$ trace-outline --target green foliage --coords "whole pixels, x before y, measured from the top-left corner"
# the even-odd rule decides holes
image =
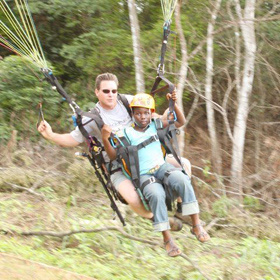
[[[7,126],[7,125],[3,118],[1,118],[0,123],[0,143],[4,143],[8,141],[10,138],[12,131],[12,127]]]
[[[235,200],[229,198],[225,196],[222,196],[221,198],[217,200],[212,204],[212,208],[217,217],[221,218],[225,218],[230,215],[230,211],[232,207],[232,206],[237,205],[238,202]]]
[[[255,197],[249,196],[245,196],[243,200],[243,203],[246,209],[247,209],[254,212],[258,212],[264,209],[263,205],[261,204],[259,199]]]
[[[37,157],[35,151],[38,147],[33,146],[31,151],[24,150],[13,152],[10,156],[13,161],[0,171],[0,189],[1,193],[0,208],[0,227],[4,232],[39,231],[66,232],[70,230],[95,229],[113,226],[119,227],[127,233],[126,237],[118,231],[104,230],[99,232],[76,234],[61,238],[50,236],[40,236],[1,235],[0,242],[1,251],[93,277],[97,279],[187,279],[205,279],[196,268],[185,259],[179,257],[174,259],[168,257],[162,245],[161,234],[152,231],[151,221],[136,216],[127,206],[122,205],[121,210],[125,217],[127,224],[123,229],[118,220],[112,220],[113,214],[107,197],[94,175],[91,166],[81,159],[74,158],[73,151],[67,152],[55,147],[44,145]],[[213,216],[226,217],[227,227],[212,226],[210,233],[212,240],[208,243],[201,245],[191,234],[188,226],[184,225],[182,231],[171,233],[182,250],[193,263],[210,279],[279,279],[279,265],[277,261],[279,257],[279,233],[275,230],[277,222],[264,216],[238,208],[237,201],[224,197],[212,203],[213,211],[201,204],[203,212],[209,221]],[[44,195],[44,199],[20,189],[15,190],[5,182],[11,183],[28,189],[33,189],[36,194]],[[153,246],[128,238],[128,235],[158,243],[158,245]],[[225,219],[220,219],[216,224],[222,224]],[[205,197],[211,194],[205,192]]]
[[[204,160],[204,163],[205,165],[203,169],[203,173],[206,178],[209,176],[209,172],[211,168],[211,162],[208,160]]]
[[[44,103],[46,107],[52,108],[51,114],[52,118],[56,118],[58,115],[58,108],[59,100],[56,92],[52,91],[49,85],[45,82],[39,81],[37,77],[41,75],[36,68],[27,61],[25,61],[21,58],[16,56],[10,56],[0,61],[0,90],[1,94],[0,96],[1,118],[1,131],[4,131],[0,135],[1,141],[9,139],[9,133],[11,130],[15,130],[19,132],[20,137],[27,136],[27,135],[32,139],[36,133],[36,124],[38,117],[38,104],[44,100]]]

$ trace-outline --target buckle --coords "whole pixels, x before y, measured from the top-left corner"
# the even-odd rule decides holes
[[[154,176],[149,179],[150,180],[149,184],[154,183],[156,182],[156,178]]]
[[[154,141],[159,141],[159,138],[157,134],[153,136],[152,136]]]

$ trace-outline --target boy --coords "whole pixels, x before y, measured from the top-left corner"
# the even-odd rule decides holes
[[[171,164],[165,162],[163,154],[159,140],[157,140],[142,148],[138,152],[140,171],[140,187],[145,198],[148,202],[150,208],[153,213],[153,224],[155,231],[161,231],[168,256],[175,257],[182,253],[172,239],[170,232],[170,226],[168,220],[168,214],[165,202],[167,195],[171,199],[182,198],[182,214],[191,216],[193,227],[191,231],[201,243],[208,241],[210,237],[201,225],[199,218],[199,207],[189,177],[179,169],[175,169]],[[136,94],[130,104],[132,111],[134,126],[125,128],[119,136],[124,136],[129,143],[134,146],[138,145],[153,136],[157,136],[157,131],[155,121],[151,117],[152,113],[155,109],[155,105],[153,97],[147,94]],[[116,150],[111,145],[108,139],[111,133],[111,128],[105,125],[102,130],[102,137],[105,149],[111,160],[116,159],[117,155]],[[175,112],[177,116],[176,127],[184,125],[185,119],[183,115],[175,103]],[[164,128],[168,125],[168,120],[162,120],[161,123]],[[167,98],[175,99],[175,95],[168,94]],[[160,182],[166,181],[166,191]]]

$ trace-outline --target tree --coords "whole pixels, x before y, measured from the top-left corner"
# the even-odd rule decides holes
[[[188,70],[187,49],[187,45],[182,26],[181,21],[181,5],[182,5],[180,1],[178,1],[178,2],[175,9],[175,19],[176,27],[178,34],[180,42],[181,52],[181,62],[180,60],[181,65],[178,76],[179,76],[179,81],[178,79],[177,87],[178,105],[181,111],[184,113],[183,100],[183,93],[185,86],[185,81],[187,76]],[[184,126],[180,128],[179,142],[179,148],[181,152],[182,153],[183,153],[185,145],[185,136],[184,127],[186,126]]]
[[[234,0],[237,14],[244,44],[245,53],[244,54],[244,66],[241,85],[237,90],[238,98],[236,118],[235,120],[233,136],[232,162],[231,167],[231,185],[239,187],[240,194],[243,194],[242,179],[243,162],[244,154],[244,149],[246,128],[246,124],[249,112],[249,103],[253,85],[255,68],[256,43],[254,22],[255,18],[255,0],[246,0],[245,3],[244,14],[243,16],[239,0]],[[242,58],[237,58],[238,62]]]
[[[134,0],[128,0],[129,16],[130,20],[130,24],[132,36],[133,46],[134,57],[135,73],[136,85],[137,93],[145,92],[145,84],[144,80],[142,60],[141,50],[140,39],[140,30],[137,13],[136,9],[136,5]]]
[[[214,113],[212,93],[213,73],[214,64],[213,35],[215,23],[219,9],[221,4],[221,0],[216,0],[213,11],[211,13],[211,18],[208,24],[207,33],[207,43],[206,66],[206,74],[205,89],[206,105],[207,119],[208,129],[210,136],[211,142],[212,160],[215,170],[220,174],[222,174],[222,165],[221,152],[219,143],[216,131],[216,125]]]

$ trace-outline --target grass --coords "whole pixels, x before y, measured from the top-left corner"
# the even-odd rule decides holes
[[[109,226],[121,226],[119,222],[112,220],[112,211],[109,206],[108,200],[92,173],[91,167],[81,163],[77,160],[62,157],[63,166],[50,165],[51,159],[47,158],[38,163],[28,161],[28,166],[7,166],[1,171],[0,188],[0,251],[57,267],[99,279],[114,279],[119,280],[148,279],[152,280],[163,279],[205,279],[204,275],[209,279],[242,279],[263,280],[280,279],[280,233],[276,230],[280,224],[274,219],[265,213],[256,200],[246,200],[244,209],[236,201],[228,197],[222,197],[210,205],[201,205],[203,217],[208,223],[216,219],[216,223],[210,228],[211,242],[204,244],[199,243],[190,233],[188,225],[184,225],[183,230],[173,234],[175,240],[192,263],[181,257],[169,258],[163,248],[160,235],[153,232],[150,222],[138,217],[129,210],[127,206],[121,207],[128,225],[124,228],[126,233],[147,240],[154,241],[161,245],[155,246],[125,238],[119,231],[104,231],[96,233],[85,233],[73,235],[62,238],[46,236],[23,236],[18,233],[25,231],[40,231],[45,230],[59,232],[71,230],[99,228]],[[35,191],[44,195],[44,199],[26,192],[16,191],[6,184],[7,179],[11,183],[27,188],[35,187]],[[3,234],[12,230],[13,233]],[[201,270],[196,269],[194,265]]]

